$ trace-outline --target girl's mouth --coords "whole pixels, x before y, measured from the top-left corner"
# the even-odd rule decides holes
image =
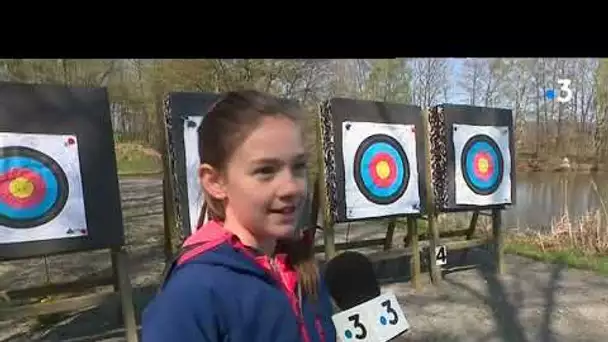
[[[295,213],[296,209],[296,207],[292,205],[288,206],[285,206],[280,208],[270,209],[271,213],[286,215],[290,215]]]

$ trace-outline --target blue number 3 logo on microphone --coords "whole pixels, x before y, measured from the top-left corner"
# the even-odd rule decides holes
[[[409,330],[409,324],[396,298],[393,293],[389,292],[357,306],[348,310],[343,311],[333,316],[333,321],[339,336],[339,340],[345,342],[351,341],[364,342],[385,342]]]

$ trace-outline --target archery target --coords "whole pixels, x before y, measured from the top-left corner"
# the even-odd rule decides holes
[[[188,203],[188,212],[190,220],[190,232],[193,233],[196,231],[198,221],[203,204],[204,198],[198,175],[198,170],[200,163],[198,143],[198,130],[203,118],[202,116],[188,116],[184,122],[184,141],[186,165],[186,175]]]
[[[414,125],[387,124],[366,122],[344,122],[342,126],[343,136],[343,152],[345,185],[346,213],[349,219],[367,218],[416,213],[420,212],[420,201],[418,187],[418,177],[416,151],[415,129]]]
[[[87,235],[86,217],[84,207],[78,155],[77,137],[65,135],[52,135],[0,133],[0,243],[10,243],[65,238]]]
[[[463,205],[475,205],[484,206],[502,204],[507,204],[511,202],[511,192],[510,169],[511,163],[509,145],[509,127],[461,125],[453,124],[453,139],[455,151],[455,196],[456,204]]]

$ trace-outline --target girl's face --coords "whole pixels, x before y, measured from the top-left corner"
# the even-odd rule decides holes
[[[280,117],[265,117],[234,152],[228,162],[225,175],[221,176],[221,193],[226,205],[226,223],[237,224],[248,231],[258,239],[273,239],[293,236],[295,227],[305,200],[307,188],[307,162],[302,133],[298,124],[288,118]]]

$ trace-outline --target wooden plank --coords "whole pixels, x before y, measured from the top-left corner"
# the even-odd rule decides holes
[[[374,262],[398,258],[405,256],[412,256],[415,249],[412,247],[407,247],[403,248],[399,248],[388,251],[381,251],[367,254],[367,257]],[[444,245],[449,250],[459,250],[477,247],[490,243],[493,240],[481,238],[479,239],[448,241],[439,241],[439,245]],[[431,247],[431,242],[427,240],[425,241],[420,241],[419,244],[418,251],[421,252],[427,250]]]
[[[453,250],[459,250],[468,249],[485,245],[492,242],[492,239],[480,238],[478,239],[464,240],[448,241],[446,242],[440,241],[440,245],[443,245],[447,247],[448,251]]]
[[[374,239],[363,240],[334,244],[334,250],[342,250],[362,248],[377,246],[385,244],[385,238],[380,238]],[[315,253],[321,252],[325,250],[324,245],[316,245],[315,248]]]
[[[11,290],[6,292],[6,295],[12,300],[18,300],[30,298],[42,297],[50,295],[82,292],[90,289],[96,287],[112,285],[114,284],[114,280],[112,276],[94,276],[90,277],[84,278],[69,282],[47,284],[40,286]]]
[[[117,337],[120,335],[124,335],[124,328],[116,328],[118,329],[113,329],[105,331],[101,333],[84,336],[80,336],[66,339],[62,340],[62,342],[81,342],[102,341],[110,341],[110,340],[114,341],[113,337]],[[138,330],[141,330],[141,327],[138,327]]]
[[[99,305],[113,298],[116,294],[113,292],[107,292],[60,299],[52,302],[39,303],[17,306],[0,307],[0,319],[6,320],[10,319],[11,320],[63,312],[74,311],[82,311]]]
[[[442,238],[452,238],[457,237],[466,236],[468,229],[463,229],[459,230],[455,230],[442,232],[439,233],[439,237]]]
[[[335,250],[342,250],[362,248],[379,246],[380,245],[385,245],[386,238],[379,238],[375,239],[370,239],[347,242],[339,243],[335,244]],[[469,230],[467,229],[445,232],[440,233],[440,239],[447,238],[462,236]],[[315,253],[319,253],[324,251],[324,245],[316,245],[315,248]],[[420,234],[416,234],[417,238],[424,246],[428,246],[429,242],[426,240],[420,241]],[[408,239],[407,245],[411,244],[410,240]]]
[[[414,249],[411,247],[407,247],[401,248],[392,249],[388,251],[380,251],[372,253],[366,255],[372,262],[376,262],[394,259],[399,258],[405,256],[409,256],[413,254]]]

